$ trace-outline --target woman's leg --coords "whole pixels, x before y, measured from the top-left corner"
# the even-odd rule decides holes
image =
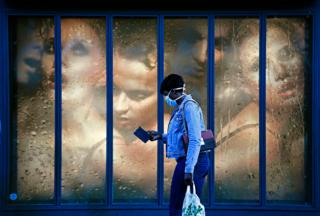
[[[170,199],[169,208],[170,216],[174,216],[178,215],[181,216],[182,212],[182,207],[184,198],[186,191],[186,186],[184,182],[185,159],[180,159],[177,163],[172,179],[171,186]]]
[[[185,158],[178,160],[172,179],[171,186],[170,199],[169,208],[170,216],[174,216],[178,215],[181,216],[182,212],[182,208],[183,202],[185,195],[187,186],[185,184],[184,180]],[[206,175],[208,174],[209,166],[209,160],[207,154],[200,154],[196,166],[195,166],[193,179],[196,187],[196,192],[199,197],[201,197],[202,191],[202,189]]]
[[[197,194],[199,198],[201,198],[203,186],[204,185],[205,177],[207,176],[209,169],[209,160],[207,154],[203,153],[199,155],[198,161],[196,165],[194,170],[194,174],[193,178],[196,189],[196,194]]]

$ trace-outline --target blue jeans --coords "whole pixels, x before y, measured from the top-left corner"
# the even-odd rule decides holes
[[[170,216],[174,216],[178,215],[181,216],[182,212],[182,207],[187,187],[184,182],[184,175],[186,157],[182,157],[177,159],[177,163],[172,179],[171,186],[170,199],[169,208]],[[202,190],[205,178],[207,176],[209,168],[209,159],[207,153],[200,153],[198,159],[197,163],[194,169],[193,178],[194,183],[196,188],[196,193],[201,199]]]

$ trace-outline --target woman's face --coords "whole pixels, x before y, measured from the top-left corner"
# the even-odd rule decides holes
[[[266,100],[268,109],[270,109],[282,107],[282,108],[298,104],[303,96],[304,89],[304,71],[302,55],[297,52],[291,43],[290,38],[287,32],[279,27],[268,25],[267,34],[267,52],[266,75]],[[249,85],[248,86],[257,99],[258,98],[259,88],[259,34],[256,34],[249,36],[244,40],[240,46],[240,59],[242,67],[242,71],[245,79],[245,85]]]
[[[42,40],[37,30],[38,30],[36,25],[37,21],[30,18],[28,23],[23,22],[21,23],[17,22],[17,38],[15,42],[17,47],[16,62],[15,68],[17,72],[16,77],[17,75],[17,82],[20,84],[26,85],[28,89],[38,87],[42,80],[41,72],[40,68],[41,64],[42,51],[43,52]]]
[[[88,104],[90,99],[94,94],[93,89],[97,86],[103,86],[105,82],[105,50],[97,33],[86,20],[80,18],[74,19],[69,18],[61,20],[61,37],[62,59],[62,100],[68,104],[77,101],[81,101]],[[54,51],[51,47],[44,58],[44,71],[49,71],[49,80],[52,89],[54,87],[53,83],[54,79],[54,62],[49,58],[53,58]],[[53,38],[51,38],[48,43],[53,43]],[[51,35],[53,36],[53,30]]]
[[[130,58],[130,59],[120,55],[115,51],[114,58],[114,103],[115,125],[119,130],[132,130],[139,126],[146,126],[155,123],[157,116],[157,78],[156,55],[150,55],[149,59],[151,63],[149,67],[143,62]]]

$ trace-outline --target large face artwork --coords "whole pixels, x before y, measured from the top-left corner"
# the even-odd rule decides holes
[[[155,108],[157,105],[157,77],[156,56],[153,52],[149,54],[147,61],[151,64],[147,64],[143,61],[132,57],[127,57],[131,54],[122,55],[116,52],[114,56],[114,68],[115,72],[114,77],[114,99],[115,125],[118,130],[125,131],[132,131],[138,127],[141,126],[148,129],[156,123],[157,111]]]
[[[286,107],[298,104],[301,100],[303,96],[304,80],[304,66],[303,57],[292,40],[292,32],[291,32],[278,23],[270,22],[268,26],[267,37],[267,51],[266,74],[266,86],[267,96],[266,100],[268,109],[273,109],[286,108]],[[259,32],[256,31],[244,39],[240,47],[241,52],[240,58],[242,67],[242,72],[245,79],[248,83],[249,88],[253,89],[255,94],[255,97],[258,98],[257,92],[258,86],[257,86],[259,78],[259,50],[257,46],[259,45]]]
[[[156,198],[156,191],[157,183],[156,179],[157,171],[157,146],[152,142],[144,143],[134,136],[133,131],[140,126],[147,130],[157,130],[157,105],[158,107],[157,76],[158,71],[157,62],[156,19],[151,18],[115,18],[113,25],[113,130],[113,165],[114,169],[113,188],[113,198],[114,202],[155,202]],[[148,185],[147,189],[144,185]]]
[[[61,37],[62,59],[62,85],[63,89],[62,94],[62,100],[66,102],[65,106],[78,106],[81,104],[75,104],[80,98],[84,99],[83,103],[92,105],[90,103],[93,97],[92,90],[96,87],[100,87],[105,85],[105,50],[103,37],[99,35],[98,30],[93,27],[94,20],[88,20],[81,18],[69,18],[61,20]],[[48,73],[50,81],[54,82],[54,66],[50,60],[53,56],[52,48],[48,48],[45,57],[44,55],[43,63],[44,71]],[[53,37],[46,41],[48,47],[53,46]],[[53,29],[50,34],[53,36]]]

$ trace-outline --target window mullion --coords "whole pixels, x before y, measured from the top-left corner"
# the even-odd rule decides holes
[[[61,205],[61,189],[62,183],[61,185],[62,153],[62,87],[62,72],[61,37],[61,16],[54,16],[54,34],[55,66],[55,193],[56,205]]]
[[[106,54],[107,60],[106,58],[107,76],[107,98],[106,103],[107,109],[107,119],[106,123],[107,133],[107,146],[106,150],[107,156],[106,171],[106,187],[107,205],[109,208],[112,204],[113,194],[112,195],[113,171],[113,41],[112,28],[113,16],[111,15],[106,17],[106,25],[107,23],[106,32]]]
[[[260,179],[259,183],[260,193],[260,205],[265,207],[266,203],[266,18],[265,14],[260,14],[259,31],[259,165],[260,175],[259,173]]]
[[[163,79],[164,75],[164,16],[160,15],[162,16],[158,16],[157,21],[157,32],[158,36],[157,40],[158,52],[157,59],[158,57],[158,79],[157,77],[158,83],[158,109],[157,107],[158,113],[158,131],[163,134],[164,122],[164,115],[163,98],[160,93],[160,85]],[[163,204],[164,176],[164,159],[163,142],[158,140],[157,174],[157,187],[158,205],[160,206],[164,205]]]
[[[213,132],[214,130],[214,103],[215,91],[214,83],[215,79],[214,72],[215,72],[214,67],[214,45],[215,47],[214,40],[214,16],[209,16],[208,25],[208,79],[208,84],[207,82],[208,88],[207,87],[208,92],[208,96],[207,111],[208,115],[207,116],[208,128],[212,129]],[[209,185],[209,206],[214,206],[215,195],[214,188],[215,184],[214,171],[214,151],[210,151],[210,158],[211,164],[208,177]]]

